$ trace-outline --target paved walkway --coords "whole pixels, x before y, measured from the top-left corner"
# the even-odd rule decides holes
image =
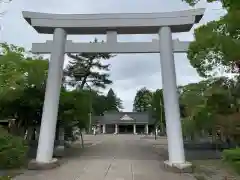
[[[176,174],[168,172],[162,169],[163,160],[152,150],[152,146],[151,142],[145,140],[141,140],[140,136],[128,135],[98,135],[102,138],[101,142],[94,145],[85,149],[81,156],[70,160],[58,168],[56,169],[45,171],[40,171],[37,173],[27,173],[20,176],[15,179],[17,180],[193,180],[193,178],[186,174]]]

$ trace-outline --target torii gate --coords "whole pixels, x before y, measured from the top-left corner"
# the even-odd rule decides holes
[[[180,168],[180,169],[191,166],[191,163],[186,162],[184,152],[180,114],[176,81],[176,77],[173,53],[183,53],[187,51],[190,42],[181,42],[177,40],[172,40],[172,33],[185,32],[189,31],[195,23],[200,21],[204,13],[205,9],[194,9],[190,10],[161,13],[138,13],[134,14],[130,13],[124,14],[52,14],[32,12],[23,12],[23,16],[28,23],[39,33],[49,34],[53,34],[53,41],[48,41],[45,43],[33,43],[32,48],[32,53],[51,53],[43,111],[36,161],[32,162],[38,166],[56,164],[57,160],[52,158],[57,120],[58,108],[64,58],[64,53],[79,53],[84,52],[95,53],[99,52],[112,53],[160,53],[161,61],[161,68],[163,87],[164,105],[167,131],[169,160],[164,162],[169,166]],[[67,34],[88,35],[106,34],[107,38],[106,43],[75,43],[71,41],[67,41]],[[154,40],[151,42],[117,42],[117,34],[159,34],[159,40]]]

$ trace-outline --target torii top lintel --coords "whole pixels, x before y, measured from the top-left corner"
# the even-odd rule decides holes
[[[55,14],[43,13],[35,12],[23,11],[23,16],[28,23],[33,26],[35,30],[39,33],[49,34],[53,34],[54,28],[64,28],[68,34],[106,34],[107,31],[115,31],[119,34],[156,34],[161,26],[167,26],[171,27],[172,32],[186,32],[190,30],[194,24],[199,22],[203,16],[205,9],[190,9],[192,10],[177,11],[173,12],[151,13],[126,13],[122,14],[118,13],[106,14]]]

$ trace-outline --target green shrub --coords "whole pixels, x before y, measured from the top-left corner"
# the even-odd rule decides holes
[[[9,176],[0,176],[0,180],[10,180],[13,179]]]
[[[22,166],[25,162],[26,159],[27,147],[24,142],[22,138],[14,136],[8,133],[7,131],[0,127],[0,169],[18,168]]]
[[[224,150],[223,153],[223,160],[228,162],[230,161],[234,161],[232,162],[236,161],[240,161],[240,148],[237,148],[235,149]]]
[[[237,149],[233,149],[225,150],[223,152],[223,160],[229,164],[239,175],[240,173],[240,148],[235,148]]]

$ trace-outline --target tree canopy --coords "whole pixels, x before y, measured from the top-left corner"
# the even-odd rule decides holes
[[[117,112],[121,110],[123,107],[122,108],[122,103],[121,99],[118,98],[112,88],[111,87],[107,94],[106,99],[106,111],[117,111]]]
[[[162,89],[158,89],[154,92],[153,93],[151,105],[151,111],[152,117],[156,120],[156,124],[159,125],[163,133],[165,130],[165,117],[164,104],[163,95],[163,91]]]
[[[231,10],[236,9],[240,7],[240,2],[237,0],[207,0],[208,3],[217,2],[221,2],[224,8],[229,9],[227,10]],[[201,1],[202,0],[182,0],[193,6],[194,5]]]
[[[144,112],[148,111],[151,106],[152,100],[152,92],[145,87],[137,91],[134,101],[133,107],[133,111],[138,112]]]
[[[31,126],[39,126],[41,122],[42,110],[43,106],[46,82],[48,70],[48,59],[44,59],[39,56],[35,56],[28,52],[23,48],[13,45],[5,44],[1,44],[0,69],[0,118],[5,119],[12,118],[16,119],[17,125],[16,134],[23,135],[24,130]],[[76,87],[70,91],[68,86],[62,86],[60,100],[59,104],[58,125],[70,128],[74,126],[84,129],[89,126],[89,116],[90,112],[94,115],[102,115],[107,110],[119,110],[121,107],[121,101],[111,88],[108,95],[104,95],[95,90],[91,87],[98,87],[105,88],[108,84],[109,81],[106,82],[104,78],[96,78],[92,81],[98,81],[101,85],[94,83],[90,83],[88,88],[82,87]],[[70,82],[77,84],[77,81],[82,81],[78,79],[74,79]],[[79,68],[80,73],[85,72],[84,68]],[[100,61],[96,60],[92,57],[91,62],[97,61],[101,65]],[[78,73],[77,67],[73,73]],[[94,72],[91,71],[90,74]]]
[[[206,79],[197,83],[189,84],[181,88],[180,99],[180,103],[184,105],[185,116],[182,122],[184,134],[188,136],[195,137],[200,135],[204,132],[206,133],[211,132],[214,137],[220,134],[222,141],[225,138],[231,138],[232,140],[236,140],[240,133],[238,128],[240,124],[239,117],[239,101],[239,93],[240,57],[240,52],[239,54],[240,44],[239,38],[240,36],[240,0],[207,0],[208,3],[217,2],[221,2],[223,8],[227,12],[220,19],[209,22],[195,29],[194,34],[195,40],[190,45],[188,52],[188,56],[190,63],[197,71],[199,75]],[[193,6],[201,0],[182,0]],[[234,73],[233,78],[224,75],[227,73]]]
[[[218,78],[214,78],[203,81],[197,83],[186,85],[180,96],[180,101],[184,106],[186,114],[185,118],[183,120],[183,127],[185,135],[196,136],[198,133],[198,137],[204,130],[206,133],[211,132],[215,137],[217,132],[221,133],[222,137],[228,137],[235,138],[240,132],[235,128],[240,125],[239,116],[239,95],[235,93],[239,87],[239,82],[225,77]],[[231,126],[232,130],[229,130]]]
[[[200,76],[205,77],[211,77],[216,72],[221,75],[225,72],[240,73],[240,52],[239,54],[240,43],[239,39],[240,35],[239,27],[240,21],[240,2],[237,0],[221,0],[223,6],[228,12],[218,20],[212,21],[195,29],[194,35],[195,39],[190,45],[188,53],[188,57],[192,66],[196,69]],[[183,0],[192,5],[196,4],[199,0]],[[220,2],[217,0],[208,0],[208,2]]]

